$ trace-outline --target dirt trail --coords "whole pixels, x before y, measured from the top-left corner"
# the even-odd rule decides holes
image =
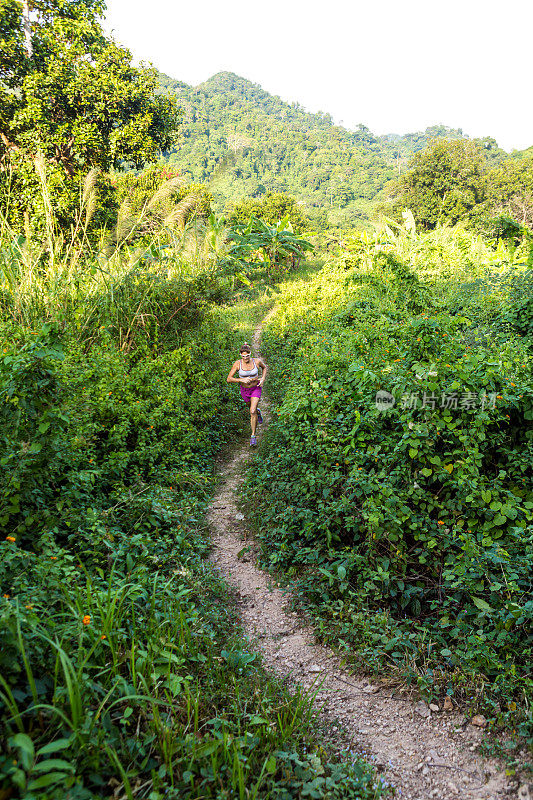
[[[475,751],[483,733],[457,714],[428,708],[425,703],[393,697],[392,690],[374,685],[366,679],[354,676],[341,667],[339,658],[329,648],[316,644],[312,630],[299,615],[288,610],[288,593],[277,588],[269,575],[255,567],[249,552],[239,558],[238,553],[252,540],[236,504],[243,464],[251,457],[247,439],[221,469],[223,483],[208,512],[214,547],[211,558],[229,584],[237,590],[242,621],[253,647],[262,652],[265,665],[292,685],[297,684],[309,688],[321,683],[316,702],[332,735],[375,763],[403,800],[501,800],[512,797],[529,800],[523,786],[518,795],[507,779],[501,764],[481,757]],[[269,424],[268,401],[263,398],[261,404],[265,427]],[[254,336],[254,352],[259,353],[261,329],[260,325]]]

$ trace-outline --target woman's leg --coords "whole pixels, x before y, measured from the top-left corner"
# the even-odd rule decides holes
[[[257,416],[257,407],[260,398],[256,397],[252,397],[250,403],[250,416],[251,428],[252,436],[255,437],[256,433],[257,421],[258,417]]]

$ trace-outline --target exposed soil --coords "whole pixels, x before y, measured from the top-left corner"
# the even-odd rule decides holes
[[[289,610],[288,592],[277,587],[270,576],[256,567],[247,545],[253,545],[253,540],[237,507],[237,498],[242,479],[243,466],[251,456],[247,439],[221,469],[222,483],[209,511],[209,522],[213,537],[212,560],[228,583],[235,588],[239,601],[239,609],[251,646],[262,653],[265,666],[292,685],[319,688],[315,702],[332,741],[338,736],[339,747],[349,746],[377,765],[384,778],[396,787],[398,796],[412,800],[501,800],[511,797],[530,800],[527,786],[518,787],[507,778],[502,763],[481,757],[476,751],[484,732],[454,711],[430,709],[424,702],[394,696],[390,689],[351,673],[341,666],[339,657],[328,648],[316,643],[312,630],[298,614]],[[260,404],[265,423],[258,428],[258,437],[268,424],[268,401],[263,397]],[[261,325],[254,335],[254,352],[259,353]]]

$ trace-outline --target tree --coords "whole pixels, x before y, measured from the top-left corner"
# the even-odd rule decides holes
[[[19,0],[0,0],[0,176],[6,201],[7,184],[11,183],[11,198],[18,196],[18,201],[11,205],[11,217],[16,218],[21,210],[35,210],[37,191],[34,161],[39,152],[46,158],[48,177],[53,188],[52,202],[68,224],[69,210],[77,196],[80,176],[92,168],[103,171],[126,164],[139,168],[146,162],[155,160],[160,152],[169,148],[173,142],[177,123],[177,100],[155,94],[157,76],[154,70],[132,67],[130,53],[105,37],[99,23],[104,6],[101,0],[29,0],[30,24],[28,38],[28,19]]]
[[[411,162],[409,170],[394,183],[389,199],[389,205],[382,206],[382,210],[399,213],[403,208],[410,208],[416,219],[418,224],[427,229],[433,229],[439,224],[447,223],[454,224],[460,221],[474,221],[482,211],[487,192],[483,152],[479,144],[468,140],[458,139],[453,141],[443,140],[435,140],[425,149],[415,154]]]
[[[340,185],[335,192],[336,198],[340,208],[345,208],[348,204],[354,200],[354,193],[350,186]]]
[[[234,267],[237,263],[245,269],[249,268],[251,262],[258,258],[264,263],[270,276],[278,275],[299,263],[306,251],[313,250],[313,246],[307,241],[294,233],[288,215],[277,221],[273,226],[263,220],[252,215],[245,221],[237,221],[228,229],[228,240],[230,244],[225,265]]]
[[[308,220],[295,199],[288,195],[280,193],[269,193],[262,199],[245,199],[233,205],[226,215],[229,225],[239,222],[246,223],[251,217],[255,217],[271,225],[276,225],[278,221],[286,217],[297,235],[301,233],[308,225]]]
[[[491,170],[488,176],[488,207],[493,216],[507,216],[517,221],[520,225],[524,225],[533,230],[533,154],[520,158],[510,157]]]

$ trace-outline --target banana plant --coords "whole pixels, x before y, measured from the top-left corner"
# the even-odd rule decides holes
[[[249,264],[251,260],[257,259],[266,266],[269,273],[281,265],[288,265],[289,260],[294,267],[306,251],[313,249],[312,245],[306,240],[295,235],[287,216],[280,220],[273,226],[256,217],[252,216],[244,223],[237,223],[228,230],[228,257],[230,261]]]

